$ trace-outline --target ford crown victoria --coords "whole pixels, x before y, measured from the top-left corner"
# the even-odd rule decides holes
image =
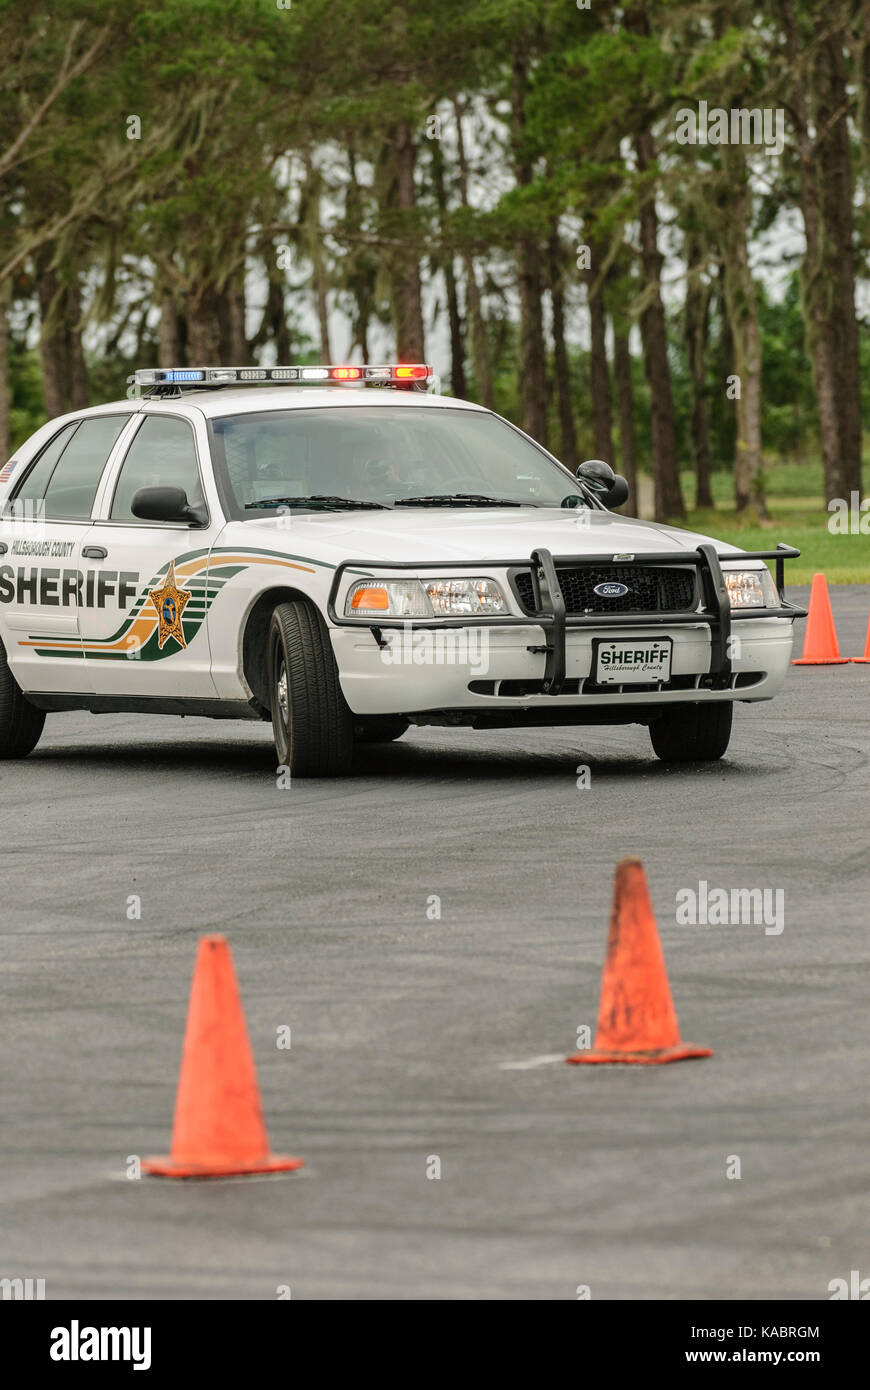
[[[648,726],[654,753],[668,761],[718,759],[728,748],[734,703],[771,699],[788,671],[796,609],[784,596],[784,561],[799,553],[787,545],[752,554],[692,532],[619,515],[628,488],[605,462],[586,461],[575,476],[523,432],[485,408],[436,394],[434,371],[421,363],[389,366],[147,369],[136,373],[131,399],[70,414],[43,425],[0,472],[0,757],[23,757],[37,744],[47,713],[69,710],[181,714],[272,721],[278,760],[296,776],[332,776],[350,771],[355,743],[393,740],[414,724],[499,728],[632,722]]]

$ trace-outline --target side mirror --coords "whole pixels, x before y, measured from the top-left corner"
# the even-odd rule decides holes
[[[163,522],[185,522],[191,525],[204,525],[208,519],[204,507],[191,506],[183,489],[170,486],[143,487],[135,492],[131,505],[133,515],[143,520]]]
[[[586,460],[578,466],[576,476],[609,510],[621,506],[629,499],[629,489],[627,481],[620,475],[615,474],[610,465],[601,460]]]

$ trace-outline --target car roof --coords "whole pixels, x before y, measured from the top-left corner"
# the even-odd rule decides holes
[[[389,406],[471,410],[488,414],[486,406],[425,392],[397,390],[386,388],[310,387],[236,387],[230,386],[207,390],[184,390],[178,394],[144,396],[138,400],[127,400],[96,407],[86,412],[76,412],[79,416],[123,409],[132,411],[144,409],[178,413],[179,409],[192,408],[209,418],[235,414],[306,408],[361,407],[377,409]]]

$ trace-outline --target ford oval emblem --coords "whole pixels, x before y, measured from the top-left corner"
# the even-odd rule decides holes
[[[605,582],[594,586],[593,592],[601,597],[610,598],[620,598],[625,596],[630,592],[629,587],[621,583],[615,582]]]

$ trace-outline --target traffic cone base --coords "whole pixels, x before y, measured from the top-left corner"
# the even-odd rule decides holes
[[[813,577],[802,657],[791,660],[794,665],[808,666],[849,664],[849,659],[841,657],[825,574],[818,573]]]
[[[669,985],[663,953],[650,899],[645,873],[640,858],[626,857],[617,865],[607,951],[603,970],[597,1032],[592,1049],[572,1054],[565,1059],[570,1064],[624,1064],[655,1065],[713,1055],[711,1050],[682,1041]]]
[[[141,1168],[147,1175],[178,1178],[228,1177],[293,1171],[304,1165],[300,1157],[271,1154],[253,1056],[229,945],[224,937],[215,935],[200,938],[192,981],[175,1110],[170,1155],[147,1158]]]
[[[694,1046],[688,1043],[681,1043],[673,1047],[655,1051],[635,1052],[601,1052],[593,1050],[577,1053],[567,1057],[565,1061],[570,1064],[624,1064],[657,1065],[688,1059],[713,1056],[713,1050]]]
[[[818,666],[827,665],[850,664],[850,658],[836,657],[814,658],[803,658],[793,659],[791,664],[805,666]]]
[[[865,645],[864,653],[861,657],[853,658],[850,660],[854,664],[866,664],[870,663],[870,623],[868,623],[867,635]]]
[[[173,1162],[170,1156],[146,1158],[142,1163],[142,1171],[152,1176],[181,1178],[228,1177],[294,1171],[304,1166],[304,1159],[291,1156],[271,1156],[259,1161],[253,1161],[249,1164],[224,1163],[220,1159],[206,1166]]]

